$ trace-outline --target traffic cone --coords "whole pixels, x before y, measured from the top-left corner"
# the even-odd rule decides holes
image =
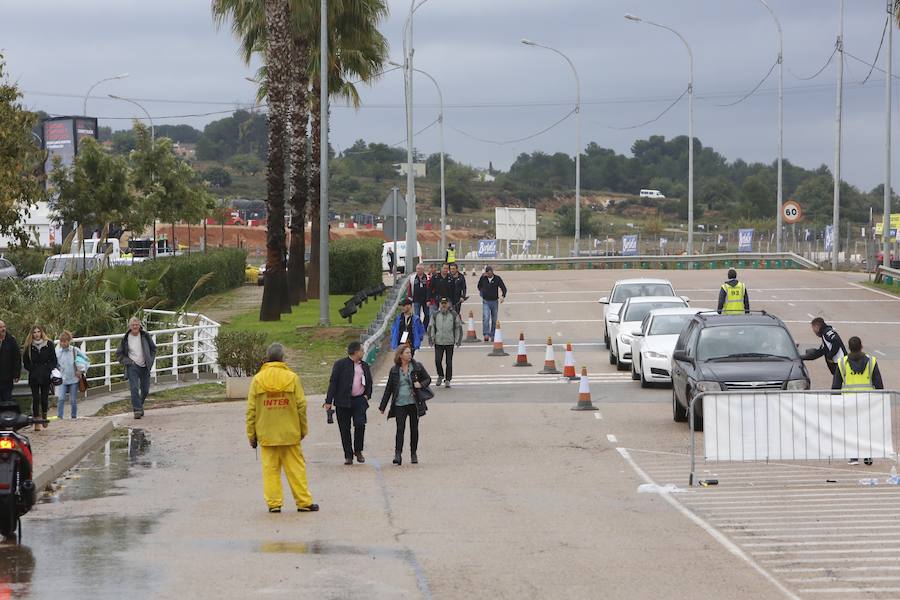
[[[473,312],[469,310],[468,321],[468,325],[466,337],[466,343],[477,343],[480,341],[477,336],[476,332]]]
[[[496,322],[496,326],[493,344],[493,348],[492,352],[487,355],[489,356],[508,356],[509,354],[504,351],[503,346],[503,340],[500,321],[499,320]]]
[[[565,357],[563,376],[573,381],[579,380],[579,378],[576,374],[574,356],[571,343],[567,343]]]
[[[513,366],[518,367],[528,367],[533,366],[528,361],[525,340],[523,332],[520,332],[516,361]]]
[[[579,394],[577,404],[570,410],[581,411],[595,411],[599,409],[592,404],[592,403],[586,367],[582,367],[579,389]]]
[[[544,368],[538,374],[559,374],[560,372],[556,366],[554,349],[551,337],[547,337],[547,344],[545,356]]]

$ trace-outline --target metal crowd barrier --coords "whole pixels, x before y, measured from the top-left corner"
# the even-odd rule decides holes
[[[879,458],[898,461],[897,449],[900,445],[900,392],[884,390],[859,392],[844,392],[828,390],[785,391],[710,392],[698,394],[689,403],[688,423],[691,427],[689,485],[695,485],[697,432],[693,428],[698,402],[702,402],[702,414],[704,451],[704,460],[710,462],[759,462],[828,461],[851,458]]]
[[[814,262],[791,252],[780,253],[733,253],[694,255],[590,256],[555,258],[511,259],[495,258],[457,258],[456,263],[462,268],[479,268],[486,264],[502,267],[508,270],[529,269],[535,266],[543,266],[550,269],[635,269],[690,270],[736,268],[741,269],[801,269],[818,270],[819,266]],[[439,264],[444,261],[440,259],[426,259],[421,262],[428,264]]]

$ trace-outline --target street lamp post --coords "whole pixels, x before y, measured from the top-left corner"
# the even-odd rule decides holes
[[[86,107],[88,99],[91,93],[95,87],[102,83],[113,80],[117,80],[126,78],[130,75],[127,73],[123,73],[121,74],[105,78],[98,81],[91,85],[84,97],[82,115],[87,117]]]
[[[573,73],[576,85],[576,102],[575,106],[576,120],[575,187],[575,220],[574,253],[576,257],[580,254],[580,204],[580,165],[581,143],[581,107],[580,80],[576,69],[573,62],[563,53],[555,48],[534,42],[527,39],[522,39],[520,43],[530,46],[543,48],[551,51],[562,57],[569,65]]]
[[[885,100],[886,120],[886,139],[885,154],[886,168],[884,190],[883,236],[883,255],[882,262],[885,267],[890,267],[890,243],[889,239],[890,227],[890,218],[892,201],[891,184],[891,132],[892,110],[892,54],[894,17],[894,0],[887,0],[887,10],[888,14],[887,33],[888,40],[886,60]]]
[[[688,89],[689,123],[688,131],[689,139],[688,149],[689,153],[688,160],[688,226],[687,255],[693,255],[694,210],[693,193],[694,188],[693,163],[693,53],[686,39],[678,32],[670,27],[647,20],[627,13],[624,18],[632,21],[645,23],[669,31],[679,38],[687,51],[689,59],[689,80]]]
[[[151,116],[144,106],[137,102],[131,99],[111,94],[109,94],[108,97],[130,103],[138,107],[145,113],[150,124],[151,132],[151,148],[155,147],[155,127]],[[151,248],[151,255],[154,259],[157,255],[157,241],[156,216],[153,217],[153,240]],[[173,234],[173,256],[174,254],[174,232]]]
[[[836,63],[837,67],[836,114],[835,123],[835,166],[833,196],[832,250],[832,270],[838,270],[839,245],[840,186],[841,170],[842,125],[843,81],[843,65],[844,61],[843,44],[844,0],[839,0],[839,27],[836,45],[838,54]]]
[[[445,185],[445,161],[444,138],[444,108],[442,92],[438,82],[430,74],[423,70],[417,68],[412,70],[425,76],[432,81],[438,93],[440,106],[438,119],[440,140],[440,184],[441,210],[440,225],[441,229],[440,242],[440,254],[442,257],[446,249],[446,208]],[[390,65],[402,68],[404,66],[390,60]]]
[[[783,221],[782,209],[783,201],[783,31],[779,20],[766,0],[758,0],[768,11],[776,25],[778,36],[778,50],[777,61],[779,69],[778,90],[778,144],[777,177],[776,236],[776,251],[780,253],[783,249],[782,237]]]

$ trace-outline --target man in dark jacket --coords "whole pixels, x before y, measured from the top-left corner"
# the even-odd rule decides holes
[[[728,278],[719,290],[719,304],[715,311],[722,315],[741,315],[750,312],[750,295],[747,291],[747,287],[743,281],[738,281],[737,272],[733,269],[728,269]]]
[[[0,321],[0,404],[12,402],[12,393],[14,384],[18,382],[20,377],[22,366],[22,355],[20,347],[15,337],[8,333],[5,322]]]
[[[450,275],[449,267],[445,262],[441,267],[440,273],[431,278],[429,292],[429,298],[430,316],[429,321],[433,318],[439,307],[439,303],[442,298],[452,298],[453,282]],[[423,324],[427,327],[427,323]]]
[[[459,271],[459,266],[453,262],[450,266],[451,294],[449,297],[454,312],[461,316],[461,303],[467,299],[467,287],[465,275]]]
[[[412,303],[413,309],[413,313],[423,321],[423,326],[427,327],[429,320],[429,310],[428,306],[429,298],[429,278],[425,271],[424,265],[420,263],[416,265],[416,273],[412,275],[408,284],[407,297]]]
[[[814,360],[824,355],[826,364],[831,374],[834,375],[837,363],[847,352],[843,342],[837,332],[820,317],[817,317],[812,320],[811,325],[813,333],[822,339],[821,347],[814,349],[809,349],[802,357],[803,360]]]
[[[491,266],[487,266],[484,273],[476,284],[483,301],[483,331],[484,341],[488,342],[492,341],[495,333],[498,316],[499,307],[499,303],[503,303],[507,294],[507,289],[502,279],[497,275],[495,275]],[[502,297],[499,295],[502,291]]]
[[[324,406],[328,410],[335,406],[345,459],[345,465],[352,465],[354,453],[359,464],[366,462],[363,453],[366,422],[366,412],[372,393],[372,379],[369,366],[363,359],[362,345],[356,341],[349,344],[347,350],[348,357],[338,360],[334,363]],[[351,419],[353,426],[353,435],[351,438]]]
[[[139,318],[133,317],[129,320],[129,330],[122,338],[116,353],[117,361],[125,367],[125,374],[130,387],[132,405],[135,419],[141,419],[144,414],[144,403],[149,393],[150,375],[156,356],[157,348],[150,335],[143,328]]]

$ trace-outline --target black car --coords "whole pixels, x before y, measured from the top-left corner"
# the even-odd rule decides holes
[[[688,421],[690,400],[702,392],[725,391],[789,390],[805,390],[810,388],[810,378],[798,352],[796,344],[782,321],[775,316],[762,312],[734,315],[723,315],[703,312],[696,315],[680,334],[673,353],[672,367],[673,393],[672,404],[674,421],[681,422]],[[702,403],[698,402],[695,406],[693,427],[696,432],[703,430]]]

